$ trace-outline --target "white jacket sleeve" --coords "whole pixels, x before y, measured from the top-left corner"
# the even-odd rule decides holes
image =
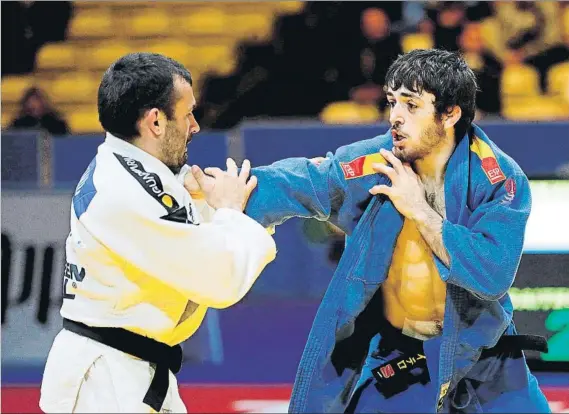
[[[153,215],[152,208],[147,212],[144,206],[106,199],[98,208],[91,208],[81,216],[80,221],[88,232],[110,250],[142,271],[177,289],[191,301],[213,308],[225,308],[241,300],[251,287],[261,272],[276,257],[276,247],[273,239],[262,226],[241,212],[229,209],[218,209],[213,215],[211,222],[197,225],[168,221]]]

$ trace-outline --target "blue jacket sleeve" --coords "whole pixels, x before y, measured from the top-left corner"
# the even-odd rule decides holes
[[[466,226],[452,223],[445,219],[443,223],[443,242],[450,257],[450,272],[442,277],[446,282],[457,285],[485,300],[496,300],[503,296],[513,283],[522,254],[526,224],[531,210],[531,196],[528,179],[522,173],[517,173],[494,189],[486,201],[480,204],[472,213]]]
[[[362,158],[378,152],[377,140],[372,146],[372,139],[340,148],[334,153],[328,153],[325,159],[320,165],[316,165],[306,158],[290,158],[278,161],[268,166],[253,168],[251,174],[257,177],[258,183],[248,202],[245,213],[266,227],[282,224],[286,220],[293,217],[313,218],[323,221],[331,221],[349,235],[372,197],[368,191],[373,185],[387,181],[386,177],[370,172],[369,167],[371,160],[367,160],[366,168],[359,170],[356,177],[350,178],[345,169],[349,169],[350,162],[363,165]],[[371,156],[377,159],[377,154]]]

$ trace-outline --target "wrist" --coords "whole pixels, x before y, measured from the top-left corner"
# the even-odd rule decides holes
[[[422,225],[428,222],[432,216],[432,213],[436,214],[427,203],[424,204],[417,207],[413,212],[410,218],[418,225]]]
[[[234,210],[241,212],[243,211],[242,205],[241,205],[234,203],[229,203],[225,205],[221,205],[216,208],[222,208]]]
[[[192,199],[195,200],[202,200],[206,198],[202,192],[189,192]]]

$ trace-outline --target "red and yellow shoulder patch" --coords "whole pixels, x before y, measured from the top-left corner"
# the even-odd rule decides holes
[[[481,160],[481,164],[484,171],[491,184],[496,184],[506,179],[506,178],[498,163],[493,151],[489,145],[478,137],[475,135],[470,147],[471,151],[478,155]]]
[[[371,168],[372,164],[377,163],[381,163],[386,164],[387,162],[383,156],[379,152],[375,153],[361,156],[349,162],[339,162],[342,169],[345,179],[353,179],[377,173]]]

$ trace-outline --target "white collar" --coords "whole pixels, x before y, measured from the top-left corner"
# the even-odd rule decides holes
[[[127,156],[142,162],[144,166],[148,166],[153,170],[160,175],[167,175],[177,177],[162,161],[136,146],[122,139],[118,138],[107,132],[105,139],[105,143],[113,149],[118,151],[122,155]],[[185,168],[182,168],[181,172],[185,172]]]

